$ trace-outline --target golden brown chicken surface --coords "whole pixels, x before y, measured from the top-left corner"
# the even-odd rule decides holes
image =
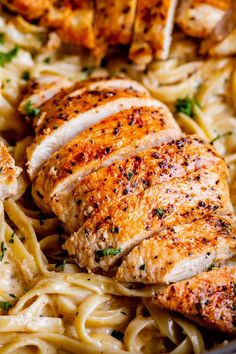
[[[33,197],[40,208],[47,212],[54,212],[64,224],[71,235],[67,240],[64,247],[80,266],[90,271],[106,272],[122,281],[158,284],[174,282],[191,277],[206,270],[213,261],[219,265],[224,264],[231,256],[235,255],[235,222],[233,218],[228,185],[228,170],[224,161],[216,152],[212,145],[195,136],[185,136],[180,130],[168,108],[160,102],[152,98],[142,86],[129,79],[110,78],[84,81],[63,89],[64,83],[57,90],[54,82],[40,86],[50,98],[42,103],[43,92],[38,88],[29,93],[27,99],[32,98],[33,104],[40,109],[40,115],[34,118],[35,139],[32,145],[28,148],[29,170],[33,183]]]
[[[13,158],[8,151],[6,146],[2,143],[0,141],[0,200],[2,200],[16,194],[17,190],[17,178],[20,173],[21,169],[20,168],[15,166],[15,162]]]
[[[148,107],[150,100],[137,102],[136,106],[122,111],[110,116],[96,125],[87,129],[56,152],[41,169],[35,182],[35,194],[42,197],[46,204],[51,204],[52,198],[56,199],[60,199],[60,193],[68,193],[76,182],[77,183],[92,172],[115,161],[124,159],[139,151],[158,145],[174,136],[180,136],[180,131],[176,124],[164,105],[159,107]],[[143,104],[139,107],[140,102]]]
[[[236,298],[235,294],[236,284],[236,267],[224,267],[214,269],[211,271],[202,273],[192,278],[169,286],[160,292],[154,297],[153,302],[169,310],[178,312],[194,320],[215,330],[224,332],[230,335],[236,335],[236,310]]]
[[[2,3],[30,20],[38,19],[41,25],[55,29],[59,34],[63,42],[71,43],[91,49],[97,64],[107,54],[109,47],[125,45],[129,48],[129,58],[141,68],[143,68],[154,59],[168,59],[174,24],[176,22],[185,34],[195,37],[207,38],[224,17],[233,4],[233,0],[148,0],[121,0],[117,1],[109,0],[44,0],[40,1],[20,0],[2,0]],[[234,41],[235,36],[227,36],[227,43],[222,44],[224,36],[220,39],[220,43],[208,52],[212,55],[230,55],[236,52]],[[236,24],[234,20],[234,29]]]
[[[236,244],[235,234],[236,230],[235,224],[232,217],[214,217],[210,216],[190,223],[176,226],[171,226],[149,239],[143,241],[130,252],[119,267],[116,277],[119,281],[149,283],[164,283],[166,284],[179,281],[193,276],[208,269],[212,263],[217,264],[231,258],[235,252]]]

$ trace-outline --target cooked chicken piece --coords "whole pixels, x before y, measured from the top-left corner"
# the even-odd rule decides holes
[[[18,13],[23,15],[30,19],[34,19],[38,18],[44,14],[46,8],[47,9],[48,8],[51,1],[49,0],[2,0],[1,3],[7,6],[12,10],[18,12]]]
[[[71,189],[67,188],[54,195],[50,202],[50,205],[54,213],[63,221],[70,232],[77,231],[80,226],[90,217],[111,205],[120,201],[126,197],[124,191],[128,190],[130,195],[137,195],[147,189],[177,177],[181,177],[193,171],[197,171],[208,166],[214,167],[216,171],[226,174],[226,165],[222,158],[215,154],[213,147],[208,144],[203,144],[202,141],[194,136],[190,136],[179,140],[174,140],[167,144],[162,144],[158,147],[137,154],[125,160],[116,162],[105,167],[83,179],[80,183],[76,183],[75,187]],[[38,182],[36,180],[33,194],[40,208],[40,197],[42,192],[38,187]],[[139,119],[133,125],[135,131],[139,131]],[[125,127],[122,123],[121,132]],[[183,143],[182,150],[178,147]],[[93,136],[93,129],[91,132],[91,139]],[[110,128],[113,129],[112,123]]]
[[[93,0],[51,0],[50,5],[46,10],[45,15],[41,19],[41,24],[48,27],[57,29],[63,41],[66,42],[78,44],[83,46],[87,48],[94,48],[95,43],[94,28],[93,30],[94,15]]]
[[[146,105],[149,106],[159,107],[163,104],[155,100],[147,99],[147,95],[144,90],[139,92],[132,88],[132,85],[128,79],[123,81],[129,84],[129,88],[117,89],[110,88],[98,90],[93,90],[78,89],[73,92],[70,87],[68,96],[65,91],[61,91],[52,98],[44,103],[41,108],[41,112],[35,121],[35,125],[36,137],[32,145],[27,149],[28,163],[28,171],[31,178],[33,178],[40,168],[51,156],[51,155],[70,140],[76,136],[83,130],[95,124],[101,120],[124,109],[127,109],[135,105],[142,106]]]
[[[222,57],[226,56],[233,55],[236,53],[236,27],[223,41],[218,44],[215,45],[208,50],[209,55],[214,56]]]
[[[152,302],[169,310],[178,312],[199,323],[212,328],[212,329],[223,332],[230,335],[236,335],[236,310],[236,298],[235,294],[236,284],[236,267],[226,267],[222,268],[216,268],[211,271],[200,274],[191,279],[182,281],[178,283],[169,286],[161,291],[154,297]]]
[[[15,164],[14,160],[3,143],[0,142],[0,200],[2,200],[11,196],[17,193],[17,178],[20,173],[21,169],[20,168],[15,166]]]
[[[95,29],[96,45],[93,52],[98,61],[104,57],[107,51],[109,44],[115,45],[124,44],[130,44],[132,37],[133,27],[135,16],[136,6],[137,0],[122,0],[118,1],[110,0],[96,0],[95,19]]]
[[[29,101],[30,101],[33,108],[37,108],[41,106],[45,102],[52,97],[61,90],[71,86],[72,82],[66,79],[61,77],[51,76],[41,76],[41,77],[33,80],[29,83],[28,92],[25,96],[19,107],[19,111],[23,114],[25,114],[25,110]]]
[[[224,171],[222,177],[220,171],[216,171],[215,167],[210,166],[187,175],[183,177],[173,179],[147,189],[137,195],[129,195],[129,190],[123,189],[127,197],[111,206],[103,209],[93,217],[89,218],[80,229],[76,232],[66,241],[65,246],[69,253],[77,258],[78,262],[81,266],[93,271],[100,268],[106,271],[121,257],[144,239],[148,238],[158,232],[163,226],[171,226],[183,224],[214,213],[221,215],[232,214],[232,206],[230,202],[228,187]]]
[[[235,45],[236,39],[236,2],[233,2],[229,10],[225,12],[225,14],[222,18],[216,25],[213,30],[210,34],[205,40],[201,42],[201,46],[200,53],[204,54],[208,53],[213,56],[222,56],[231,55],[236,53],[236,43]]]
[[[188,224],[170,227],[160,232],[151,238],[143,241],[130,252],[119,267],[116,277],[119,281],[130,282],[138,282],[152,284],[176,282],[193,276],[208,269],[212,263],[216,264],[224,261],[232,257],[236,252],[236,240],[235,236],[236,228],[231,217],[223,217],[211,216]]]
[[[225,13],[230,7],[231,3],[231,0],[182,0],[181,4],[178,10],[177,23],[185,33],[191,36],[196,37],[203,38],[207,37],[214,28],[216,26],[217,22],[221,20]]]
[[[60,193],[68,194],[74,184],[79,182],[83,178],[103,166],[109,165],[114,161],[124,159],[139,151],[155,146],[174,137],[179,137],[181,133],[169,110],[163,105],[157,106],[157,101],[145,99],[144,103],[142,99],[135,106],[112,115],[96,125],[84,131],[54,154],[43,167],[39,173],[35,183],[35,190],[34,195],[42,197],[46,204],[50,204],[52,197],[56,194],[55,199],[60,200]],[[140,104],[145,106],[138,107]]]
[[[141,67],[145,67],[153,58],[160,59],[166,59],[168,56],[171,39],[175,11],[177,0],[138,0],[134,29],[133,41],[130,49],[129,58]]]

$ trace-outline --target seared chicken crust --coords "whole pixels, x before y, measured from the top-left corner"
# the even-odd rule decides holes
[[[208,269],[212,263],[217,264],[226,260],[232,257],[236,250],[236,240],[235,236],[236,228],[232,217],[215,217],[210,216],[203,219],[197,220],[191,223],[182,225],[168,227],[151,238],[143,241],[130,252],[119,267],[116,276],[119,281],[132,282],[138,282],[150,284],[176,282],[193,276]]]
[[[40,172],[35,182],[35,194],[42,197],[46,204],[50,204],[53,197],[60,200],[60,192],[67,193],[71,190],[73,184],[77,183],[92,172],[105,165],[109,165],[114,161],[124,159],[139,151],[155,146],[171,138],[171,137],[180,135],[180,130],[164,105],[160,105],[160,107],[148,107],[150,100],[137,102],[135,107],[122,111],[110,116],[103,121],[94,126],[84,131],[55,153],[43,167]],[[140,103],[147,107],[139,107]],[[150,102],[156,103],[154,100]]]
[[[13,158],[9,153],[6,146],[2,143],[0,141],[0,200],[3,200],[17,193],[17,178],[21,171],[21,169],[20,168],[15,166],[15,162]]]
[[[211,271],[202,273],[188,280],[185,280],[169,286],[161,291],[154,297],[153,302],[169,310],[178,312],[194,320],[215,330],[223,332],[230,335],[236,335],[236,298],[235,294],[236,284],[236,267],[224,267],[214,269]]]
[[[227,168],[223,159],[216,154],[212,146],[203,142],[202,140],[194,136],[189,136],[163,144],[158,147],[136,154],[125,160],[115,162],[85,177],[80,183],[76,183],[72,189],[67,188],[56,194],[51,200],[50,205],[53,211],[66,225],[67,229],[71,232],[75,231],[89,218],[93,216],[105,208],[124,199],[128,195],[124,192],[129,190],[129,195],[137,195],[147,189],[177,177],[182,177],[192,172],[212,166],[221,174],[224,179],[227,175]],[[36,180],[34,186],[37,200],[37,193],[43,193],[38,187],[42,185]],[[133,126],[136,131],[140,132],[139,123],[139,119]],[[183,144],[182,149],[179,148]]]

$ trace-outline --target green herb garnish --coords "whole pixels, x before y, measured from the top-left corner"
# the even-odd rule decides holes
[[[13,306],[11,302],[5,301],[0,301],[0,308],[5,311],[7,311]]]
[[[105,256],[114,255],[112,256],[117,255],[120,253],[121,253],[121,248],[117,249],[113,248],[106,248],[102,250],[97,250],[96,253],[99,258],[101,258]]]
[[[7,63],[11,62],[17,55],[19,50],[19,47],[16,47],[14,48],[8,52],[0,52],[0,66],[2,67]]]
[[[0,45],[3,45],[4,44],[4,40],[5,34],[2,32],[0,32]]]
[[[213,262],[208,268],[209,272],[211,270],[215,267],[215,264]]]
[[[63,262],[60,262],[56,263],[55,268],[59,269],[62,273],[63,272],[65,268],[65,266],[67,262],[66,258],[65,260],[64,258]]]
[[[1,242],[1,250],[0,259],[1,263],[4,257],[5,253],[5,252],[7,249],[4,243],[5,242]]]
[[[44,63],[49,64],[51,61],[51,57],[47,57],[44,59]]]
[[[9,241],[9,243],[13,243],[12,244],[14,243],[15,232],[13,232]]]
[[[17,297],[15,294],[11,293],[7,294],[11,297],[16,299]]]
[[[153,214],[158,216],[161,217],[164,215],[164,210],[161,208],[157,208],[153,210]]]
[[[199,102],[194,99],[186,98],[183,99],[179,98],[176,103],[175,106],[176,111],[179,112],[183,113],[187,115],[192,118],[194,117],[194,113],[193,111],[194,105],[200,106]]]
[[[221,138],[232,135],[234,133],[231,131],[221,134],[219,134],[214,138],[212,139],[210,143],[213,144],[213,143]]]
[[[40,109],[36,108],[35,109],[32,105],[32,103],[29,99],[25,105],[24,109],[27,116],[31,118],[33,118],[37,116],[40,112]]]
[[[129,181],[130,181],[134,174],[131,170],[127,175],[128,182]]]
[[[30,72],[28,71],[24,71],[22,74],[22,79],[26,81],[29,81],[30,79]]]

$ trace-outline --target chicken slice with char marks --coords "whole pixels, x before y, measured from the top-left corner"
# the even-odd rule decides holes
[[[176,8],[177,0],[138,0],[137,5],[136,17],[135,19],[133,40],[129,52],[129,58],[141,67],[145,67],[153,58],[160,59],[166,59],[168,56],[171,40],[172,30],[174,22],[175,8]]]
[[[77,183],[92,172],[115,161],[124,159],[138,152],[160,144],[164,141],[168,141],[174,136],[178,137],[181,133],[168,109],[163,104],[158,107],[151,107],[158,102],[145,99],[147,101],[140,100],[135,106],[112,115],[96,125],[84,131],[75,138],[65,145],[53,155],[40,171],[34,184],[34,194],[36,202],[39,197],[39,206],[42,206],[42,198],[45,203],[50,205],[52,199],[56,193],[55,199],[60,199],[60,193],[68,195],[74,184]],[[147,107],[139,107],[140,104]],[[151,103],[150,107],[147,106]]]
[[[17,178],[21,171],[21,169],[20,168],[15,166],[15,164],[14,160],[10,154],[9,153],[6,146],[2,143],[0,141],[0,200],[2,200],[16,194],[18,185],[17,182]]]
[[[30,20],[38,18],[44,14],[46,10],[49,6],[51,1],[49,0],[2,0],[1,3],[7,6],[12,10],[17,12],[25,16]]]
[[[191,279],[185,280],[169,286],[157,293],[153,300],[153,303],[165,308],[165,309],[178,312],[203,325],[230,335],[236,335],[236,298],[235,294],[236,284],[236,267],[224,267],[222,268],[217,268],[210,271],[199,274]]]
[[[135,17],[137,0],[122,0],[118,1],[110,0],[96,0],[95,17],[95,23],[94,28],[96,40],[96,45],[93,52],[98,62],[104,57],[108,49],[109,44],[113,45],[117,45],[121,44],[125,45],[130,43],[132,39],[134,21]]]
[[[137,195],[146,189],[165,182],[176,177],[182,177],[191,172],[199,170],[208,166],[215,167],[217,171],[224,171],[225,175],[227,173],[225,164],[222,158],[217,155],[213,147],[195,136],[190,136],[162,144],[158,147],[141,152],[123,161],[118,161],[91,174],[78,183],[70,190],[67,189],[55,194],[51,200],[50,205],[54,213],[63,221],[70,232],[74,232],[90,217],[111,205],[120,201],[126,197],[123,190],[129,190],[129,194]],[[39,188],[47,182],[41,184],[36,180],[34,186],[34,199],[39,199],[38,203],[39,207],[41,200],[37,193],[41,196],[42,192]],[[136,132],[140,132],[139,124],[139,120],[133,122],[131,121]],[[116,125],[114,119],[110,123],[110,129],[116,129]],[[93,138],[94,130],[91,130],[91,138]],[[178,148],[183,143],[183,149]]]
[[[80,132],[93,125],[110,115],[131,107],[136,105],[148,105],[159,106],[163,104],[150,99],[148,104],[147,96],[143,92],[139,92],[131,88],[121,89],[112,89],[94,90],[90,90],[74,95],[70,94],[64,101],[60,99],[63,93],[59,93],[45,103],[41,108],[41,113],[37,120],[36,137],[32,144],[27,148],[28,166],[28,172],[31,178],[34,178],[36,174],[44,163],[51,157],[51,155],[70,140],[77,136]],[[140,102],[143,97],[143,103]]]
[[[208,269],[212,263],[217,264],[225,261],[233,256],[236,252],[236,238],[235,236],[236,228],[232,217],[210,216],[187,224],[170,227],[161,231],[156,235],[149,239],[143,241],[130,252],[119,267],[116,276],[119,281],[132,282],[138,282],[150,284],[162,283],[167,284],[171,282],[176,282],[191,277]]]
[[[180,7],[179,6],[176,22],[186,34],[195,37],[203,38],[207,37],[224,15],[226,11],[230,8],[231,0],[182,0]]]
[[[232,206],[230,202],[228,187],[224,171],[220,171],[216,170],[215,166],[209,166],[200,170],[189,174],[181,178],[174,178],[174,179],[148,189],[136,195],[129,196],[129,190],[124,188],[123,193],[127,195],[122,201],[102,210],[93,217],[89,218],[80,229],[76,232],[66,241],[65,246],[69,253],[77,258],[78,262],[81,266],[93,271],[98,269],[102,269],[106,271],[120,258],[143,240],[160,231],[162,227],[183,224],[205,216],[214,213],[225,215],[232,213]],[[115,250],[115,254],[106,254],[106,250],[109,249]],[[101,257],[97,256],[105,252],[105,256]],[[167,168],[166,173],[170,173]]]

